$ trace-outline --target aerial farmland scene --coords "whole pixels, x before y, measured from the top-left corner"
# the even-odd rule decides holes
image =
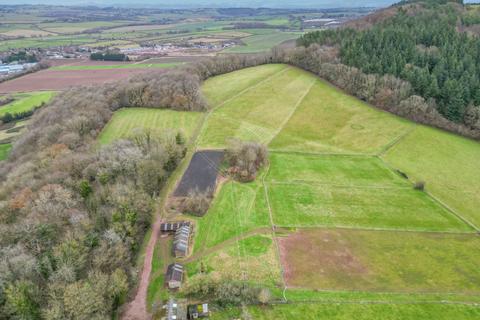
[[[142,0],[138,2],[119,0],[0,0],[0,320],[177,320],[198,319],[227,320],[480,320],[480,2],[456,0],[368,0],[352,1],[314,0]]]

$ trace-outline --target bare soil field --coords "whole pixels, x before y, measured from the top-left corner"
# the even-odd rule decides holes
[[[179,197],[186,197],[192,190],[197,190],[201,192],[209,191],[214,192],[219,169],[224,155],[223,151],[217,151],[211,150],[209,151],[200,151],[195,153],[188,167],[174,193],[174,196]]]
[[[147,59],[139,63],[142,64],[148,64],[169,63],[185,63],[198,61],[204,59],[209,58],[209,56],[167,56],[163,57],[159,57],[155,58]]]
[[[67,89],[73,86],[90,85],[104,83],[119,80],[127,79],[133,75],[152,71],[147,68],[141,69],[129,68],[131,69],[113,69],[91,70],[45,70],[30,74],[13,80],[0,83],[0,93],[24,92],[50,90],[55,91],[59,91]]]
[[[81,62],[86,60],[83,59],[50,59],[45,61],[52,67],[67,65],[73,65]]]
[[[281,262],[284,268],[284,280],[289,288],[304,288],[326,290],[365,290],[379,292],[438,293],[450,293],[477,294],[480,281],[480,272],[478,268],[480,261],[480,255],[474,253],[479,244],[477,235],[459,234],[401,232],[343,229],[311,229],[300,230],[287,236],[278,237]]]

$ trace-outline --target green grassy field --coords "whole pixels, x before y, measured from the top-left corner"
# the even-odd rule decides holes
[[[182,63],[157,63],[153,64],[130,64],[108,65],[102,65],[80,66],[68,66],[70,65],[63,66],[59,66],[51,68],[53,70],[93,70],[116,69],[128,69],[133,68],[131,69],[150,68],[171,68],[179,65]]]
[[[160,134],[166,130],[171,130],[174,132],[182,132],[186,138],[190,138],[203,115],[198,112],[188,112],[174,111],[166,109],[138,108],[127,108],[115,112],[112,118],[100,134],[99,139],[99,144],[107,144],[119,139],[126,138],[134,134],[137,129],[148,130],[155,134]]]
[[[268,190],[274,223],[279,226],[312,227],[316,226],[372,228],[377,229],[440,231],[474,231],[459,219],[423,193],[412,189],[376,188],[352,188],[338,187],[329,185],[313,186],[309,184],[268,184]]]
[[[480,157],[480,146],[477,142],[435,129],[422,126],[419,126],[410,134],[393,147],[384,157],[387,162],[405,172],[415,180],[422,180],[426,182],[427,190],[477,227],[480,228],[480,171],[478,166]]]
[[[480,239],[477,235],[400,232],[353,230],[340,230],[305,229],[280,238],[281,254],[287,271],[287,287],[333,290],[415,293],[452,293],[480,295],[480,255],[476,249],[480,244]]]
[[[55,94],[55,92],[31,92],[29,93],[23,93],[14,95],[15,101],[6,105],[0,107],[0,116],[1,116],[7,113],[14,114],[29,111],[38,106],[51,100]]]
[[[480,302],[479,239],[474,227],[461,218],[476,223],[480,204],[480,177],[476,165],[480,156],[480,146],[477,142],[419,125],[375,109],[303,71],[280,65],[269,65],[242,70],[210,79],[203,85],[203,91],[213,110],[206,119],[198,141],[198,148],[224,148],[231,137],[267,143],[270,151],[268,169],[262,171],[254,182],[244,184],[228,181],[220,187],[207,214],[195,220],[195,236],[192,257],[186,259],[189,278],[203,270],[215,277],[241,279],[269,287],[275,299],[280,300],[285,296],[291,301],[311,303],[248,308],[254,319],[350,319],[359,313],[365,319],[476,319],[479,314],[478,306],[445,304],[443,302],[467,303]],[[240,309],[212,312],[213,319],[234,319],[239,317]],[[420,180],[426,181],[426,191],[414,190],[413,185]],[[281,277],[277,271],[280,265],[283,271]],[[277,255],[270,255],[275,248]]]
[[[425,319],[448,320],[471,320],[480,318],[480,308],[472,305],[424,304],[415,302],[394,304],[362,304],[340,303],[331,302],[331,303],[314,304],[312,303],[277,305],[272,307],[266,307],[256,306],[248,307],[248,312],[253,319],[260,320],[287,320],[294,319],[317,320],[329,320],[333,319],[342,320],[349,320],[353,319],[362,320],[414,320]],[[237,308],[231,308],[230,310],[222,312],[212,312],[211,320],[223,320],[238,319],[243,312]]]
[[[351,96],[347,95],[340,90],[323,81],[318,80],[283,129],[270,145],[270,149],[307,152],[338,153],[377,153],[389,143],[412,128],[412,123],[390,114],[373,109],[365,103]]]
[[[267,143],[274,137],[295,109],[296,105],[308,91],[315,80],[310,74],[294,68],[290,68],[258,84],[242,94],[228,101],[220,108],[211,115],[207,122],[199,143],[202,148],[220,148],[226,145],[229,138],[234,137],[246,140],[252,140]]]
[[[195,241],[194,252],[198,252],[219,244],[229,239],[242,237],[248,232],[258,228],[266,227],[270,226],[268,210],[261,184],[257,183],[245,184],[241,184],[234,182],[230,182],[223,186],[213,203],[208,213],[205,217],[198,219],[196,229],[197,234]]]
[[[280,265],[277,256],[275,245],[270,234],[260,234],[237,240],[224,245],[213,253],[203,255],[201,258],[187,264],[187,273],[190,278],[204,271],[216,278],[229,279],[240,279],[270,287],[281,286],[282,282],[281,276]]]
[[[253,53],[267,51],[273,47],[280,44],[285,41],[295,39],[299,37],[301,33],[282,32],[274,30],[270,32],[265,34],[260,34],[242,38],[242,42],[246,45],[235,46],[222,51],[228,53]]]
[[[10,145],[12,144],[0,144],[0,161],[5,160],[7,157],[9,153],[12,146]]]
[[[253,68],[249,68],[229,73],[215,77],[206,80],[202,86],[202,91],[212,108],[234,97],[243,91],[254,86],[268,78],[281,72],[287,68],[287,66],[278,64],[272,64],[268,65],[265,65]]]

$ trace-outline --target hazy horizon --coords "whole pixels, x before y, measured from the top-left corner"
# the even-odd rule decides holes
[[[358,7],[385,7],[399,1],[385,0],[367,0],[363,1],[347,0],[342,1],[328,0],[297,0],[293,1],[277,0],[187,0],[181,1],[161,0],[157,1],[153,0],[141,0],[134,3],[128,0],[66,0],[62,1],[58,0],[0,0],[0,5],[8,5],[31,4],[78,6],[79,5],[84,6],[88,5],[103,6],[140,7],[177,8],[208,8],[231,7],[270,8],[316,8],[314,9],[325,8]]]

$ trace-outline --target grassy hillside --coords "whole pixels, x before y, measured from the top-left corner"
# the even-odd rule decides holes
[[[428,191],[478,228],[480,227],[480,172],[478,168],[480,156],[480,146],[477,142],[431,128],[420,126],[394,146],[384,157],[387,162],[405,172],[415,180],[422,180],[426,182]]]
[[[134,134],[136,130],[149,130],[154,134],[159,134],[167,130],[178,131],[183,133],[186,138],[190,138],[196,127],[198,122],[202,116],[201,113],[191,112],[183,112],[164,109],[134,108],[125,108],[114,113],[113,117],[100,134],[99,141],[102,144],[107,144],[112,142],[117,139],[126,138]]]
[[[1,161],[7,158],[9,152],[11,148],[11,144],[0,144],[0,161]]]
[[[362,320],[380,319],[389,320],[409,320],[426,319],[449,320],[453,319],[462,320],[474,319],[480,317],[480,309],[474,306],[462,305],[420,304],[411,303],[393,304],[321,304],[303,303],[305,304],[279,305],[272,307],[249,307],[248,311],[253,318],[259,320],[285,320],[294,319],[317,320],[329,320],[333,319],[342,320],[349,320],[353,319]],[[212,319],[216,320],[225,319],[235,319],[241,315],[241,311],[236,309],[220,313],[214,313]]]
[[[0,106],[0,116],[1,116],[7,113],[13,114],[18,113],[29,111],[36,107],[40,106],[41,104],[49,101],[55,94],[55,92],[32,92],[28,93],[23,93],[14,95],[15,101],[3,106]]]
[[[306,72],[282,65],[269,65],[242,70],[213,78],[204,83],[203,91],[212,108],[204,123],[198,141],[198,149],[223,148],[231,137],[267,143],[270,149],[269,164],[252,183],[225,182],[221,185],[206,216],[195,219],[195,236],[192,255],[185,260],[189,279],[203,271],[215,278],[240,279],[270,288],[275,299],[282,300],[286,296],[293,304],[270,307],[249,307],[248,311],[256,319],[348,319],[360,312],[365,319],[412,319],[427,318],[450,319],[453,314],[459,319],[476,319],[479,310],[468,305],[442,305],[443,301],[453,301],[467,304],[480,301],[480,255],[476,249],[480,244],[475,226],[464,220],[475,219],[475,207],[480,207],[480,180],[475,165],[480,155],[480,143],[413,123],[373,108]],[[212,314],[215,319],[239,318],[241,310],[234,309]],[[420,180],[426,180],[427,191],[414,189],[414,183]],[[423,301],[418,306],[411,301]],[[300,304],[307,299],[311,304]]]

